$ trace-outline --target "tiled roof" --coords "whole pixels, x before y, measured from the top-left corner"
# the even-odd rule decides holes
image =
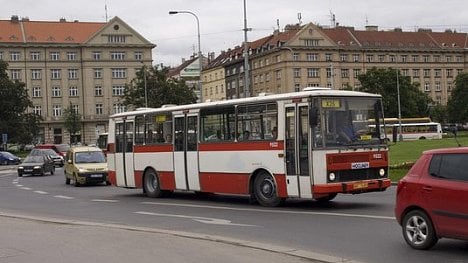
[[[0,20],[0,43],[67,43],[80,44],[84,43],[97,32],[103,28],[107,23],[81,22],[71,22],[61,21],[53,22],[49,21],[9,20]]]
[[[185,61],[180,65],[174,68],[171,68],[168,73],[168,76],[166,77],[172,77],[180,74],[181,71],[185,69],[185,68],[191,64],[196,60],[198,59],[198,57],[194,57],[190,59]]]

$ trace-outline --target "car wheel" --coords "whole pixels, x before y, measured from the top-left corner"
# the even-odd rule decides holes
[[[426,213],[420,210],[413,210],[406,214],[403,219],[402,224],[402,230],[405,240],[412,248],[422,250],[426,250],[430,248],[436,244],[438,240],[432,221]]]
[[[51,172],[50,170],[51,175],[54,175],[55,169],[55,167],[52,167]]]
[[[81,185],[77,179],[77,176],[75,175],[73,176],[74,180],[74,186],[76,187],[80,187]]]
[[[256,177],[254,181],[254,194],[256,199],[262,206],[266,206],[270,207],[277,206],[282,202],[282,199],[278,197],[277,192],[277,188],[272,176],[268,173],[262,170]]]
[[[155,171],[150,169],[151,170],[146,171],[144,175],[143,183],[143,187],[144,191],[148,197],[158,198],[163,196],[163,192],[160,187],[160,183],[159,178]]]
[[[65,184],[68,185],[70,184],[70,179],[67,177],[66,176]]]

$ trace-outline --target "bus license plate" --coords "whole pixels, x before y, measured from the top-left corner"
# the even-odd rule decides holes
[[[357,183],[353,184],[353,189],[361,189],[366,188],[368,187],[368,183],[366,182],[359,182],[361,183]]]
[[[100,174],[91,174],[91,177],[94,178],[100,178],[103,176]]]

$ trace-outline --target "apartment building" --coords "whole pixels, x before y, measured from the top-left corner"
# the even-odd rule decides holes
[[[40,127],[40,134],[36,142],[55,143],[68,143],[71,137],[64,128],[63,111],[69,107],[81,115],[82,128],[75,140],[80,142],[89,144],[95,143],[98,134],[107,132],[109,114],[125,111],[125,107],[122,103],[122,98],[125,87],[135,76],[136,72],[144,66],[152,66],[152,49],[156,46],[147,40],[117,16],[107,22],[91,22],[67,21],[63,19],[56,21],[32,21],[27,18],[21,19],[17,16],[12,16],[10,20],[0,20],[0,58],[9,64],[8,68],[11,79],[20,81],[25,83],[34,106],[29,110],[43,117]]]
[[[421,91],[425,92],[437,103],[445,105],[451,94],[456,76],[461,73],[467,71],[468,55],[468,34],[455,32],[450,30],[443,32],[433,32],[429,29],[419,30],[415,32],[405,32],[398,28],[388,31],[379,31],[377,26],[369,26],[364,30],[356,30],[351,27],[340,27],[326,28],[311,23],[304,25],[289,25],[281,32],[277,30],[272,34],[249,43],[250,87],[252,97],[262,93],[280,93],[297,91],[306,86],[319,86],[337,89],[359,89],[360,83],[357,77],[373,67],[382,68],[397,68],[403,76],[409,76],[413,82],[419,83]],[[223,65],[218,65],[226,68],[232,65],[227,62]],[[236,78],[242,80],[244,75],[239,73]],[[230,83],[234,76],[230,76]],[[228,83],[228,74],[225,81]]]

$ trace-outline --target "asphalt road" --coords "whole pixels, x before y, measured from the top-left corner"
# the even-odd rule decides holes
[[[141,190],[125,189],[101,185],[97,186],[77,187],[66,185],[62,170],[58,168],[55,176],[18,178],[7,171],[0,172],[0,185],[1,211],[5,213],[14,213],[72,221],[95,222],[111,225],[148,228],[203,237],[228,243],[232,239],[240,245],[262,246],[297,253],[305,253],[330,262],[353,260],[363,262],[468,262],[468,242],[462,241],[443,239],[431,251],[417,251],[410,248],[404,243],[399,226],[394,219],[393,214],[395,194],[395,186],[383,193],[371,193],[359,195],[341,195],[325,206],[313,201],[290,200],[284,206],[277,208],[267,208],[250,204],[247,198],[234,196],[218,196],[202,197],[189,193],[176,193],[171,198],[152,199],[142,196]]]

